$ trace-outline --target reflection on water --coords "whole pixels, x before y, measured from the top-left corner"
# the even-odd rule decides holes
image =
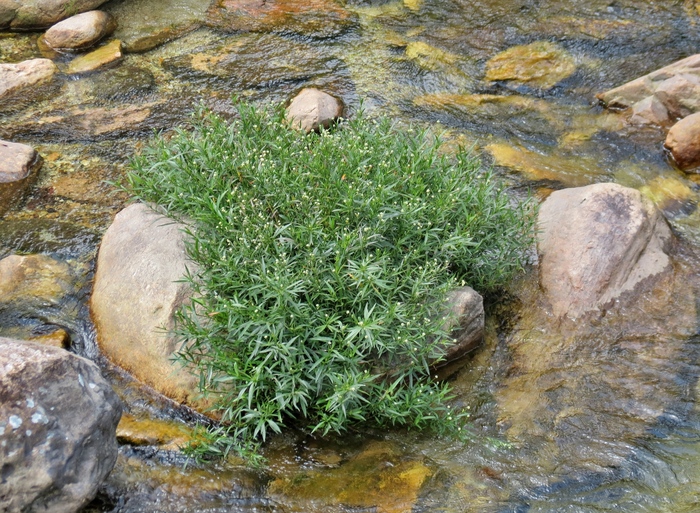
[[[285,16],[271,16],[249,33],[236,17],[237,30],[217,31],[206,1],[113,0],[104,6],[120,20],[119,36],[128,51],[118,65],[82,77],[61,74],[50,89],[0,104],[0,137],[34,145],[46,160],[39,181],[24,208],[7,214],[0,224],[0,254],[41,252],[72,266],[78,285],[59,306],[0,305],[0,334],[41,334],[50,326],[66,327],[77,353],[96,356],[84,299],[99,236],[128,198],[114,189],[130,157],[154,131],[186,123],[194,105],[201,102],[227,116],[232,93],[254,101],[286,101],[301,87],[315,85],[343,98],[350,114],[360,107],[446,131],[449,140],[475,145],[518,195],[533,192],[542,196],[555,189],[611,180],[637,189],[658,205],[680,238],[674,273],[639,301],[640,309],[613,309],[604,319],[582,325],[555,324],[537,302],[536,271],[523,278],[509,303],[495,307],[486,344],[451,377],[460,403],[473,411],[473,440],[465,445],[424,435],[364,432],[339,440],[318,441],[297,433],[276,439],[265,449],[271,467],[256,473],[230,462],[218,468],[192,466],[183,470],[178,452],[124,446],[116,469],[91,511],[331,511],[508,512],[697,511],[700,500],[700,418],[697,405],[698,347],[697,311],[700,180],[673,169],[661,149],[664,133],[657,128],[628,128],[623,114],[606,112],[594,102],[594,95],[696,52],[700,46],[700,5],[693,0],[654,2],[639,0],[594,1],[504,0],[350,0],[333,10],[334,26],[326,31],[314,17],[286,26]],[[185,413],[152,397],[127,379],[108,371],[134,414],[193,421]],[[0,33],[0,62],[15,62],[43,55],[37,34]],[[513,47],[544,49],[551,66],[566,71],[555,81],[528,79],[527,54],[501,53]],[[52,55],[63,71],[73,57]]]

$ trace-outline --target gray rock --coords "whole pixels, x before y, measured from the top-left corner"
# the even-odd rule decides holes
[[[287,109],[287,120],[293,127],[308,132],[317,130],[321,127],[329,127],[335,120],[341,116],[343,107],[340,101],[334,97],[324,92],[314,88],[305,88],[293,99]]]
[[[575,319],[589,312],[602,310],[646,279],[660,274],[671,268],[671,262],[663,247],[672,233],[654,205],[636,190],[609,183],[603,183],[553,192],[541,206],[538,219],[538,249],[540,261],[540,283],[556,317],[566,316]]]
[[[0,29],[10,28],[15,29],[30,29],[47,27],[66,18],[96,8],[107,0],[31,0],[27,1],[9,0],[0,0]]]
[[[42,157],[30,146],[0,140],[0,216],[20,201],[26,190],[35,179],[42,164]]]
[[[55,64],[50,59],[33,59],[17,63],[8,63],[0,64],[0,99],[10,96],[31,87],[36,87],[51,81],[58,70]]]
[[[3,478],[0,482],[0,511],[11,513],[30,512],[75,513],[95,496],[98,488],[115,464],[117,457],[116,429],[121,413],[121,403],[94,363],[58,348],[0,337],[0,470]]]
[[[196,408],[205,409],[204,403],[198,400],[198,378],[171,360],[179,348],[179,341],[167,332],[174,327],[174,314],[190,298],[191,288],[181,281],[187,270],[195,271],[194,265],[186,257],[184,226],[154,212],[145,204],[133,204],[120,212],[105,234],[99,250],[93,291],[90,305],[92,317],[96,326],[98,343],[105,356],[143,382],[176,401]]]
[[[52,48],[58,50],[71,50],[87,48],[94,45],[100,40],[113,32],[116,27],[116,22],[112,16],[102,11],[89,11],[71,17],[54,25],[45,33],[44,38],[47,44]]]
[[[700,172],[700,112],[690,115],[676,123],[669,131],[666,138],[664,146],[669,149],[673,158],[679,167],[687,172],[692,172],[696,173]]]
[[[450,292],[447,303],[453,316],[451,325],[444,326],[448,330],[452,330],[451,334],[454,341],[447,349],[442,364],[446,364],[467,354],[476,348],[482,342],[484,335],[484,327],[485,317],[482,296],[470,287],[466,286]]]

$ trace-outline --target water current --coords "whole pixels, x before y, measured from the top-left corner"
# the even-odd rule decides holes
[[[445,373],[457,392],[457,403],[472,410],[471,439],[467,443],[414,433],[361,431],[339,439],[319,440],[296,432],[277,437],[264,448],[269,467],[254,471],[235,461],[184,468],[180,454],[146,445],[123,445],[118,465],[88,512],[368,511],[387,512],[700,512],[700,409],[698,403],[700,340],[697,315],[700,178],[677,171],[662,149],[664,130],[628,126],[622,113],[607,112],[594,95],[700,51],[700,4],[694,1],[602,0],[458,0],[348,1],[342,4],[313,0],[294,16],[260,20],[226,16],[203,0],[112,0],[101,7],[116,16],[125,52],[120,62],[86,75],[61,73],[51,88],[0,106],[0,138],[34,145],[46,162],[26,204],[0,218],[0,257],[15,253],[44,253],[68,264],[74,278],[60,302],[32,300],[0,304],[0,335],[25,337],[60,327],[68,333],[74,351],[99,361],[134,415],[186,425],[195,419],[137,385],[100,358],[86,305],[97,246],[103,232],[128,199],[113,186],[152,133],[185,124],[199,102],[223,114],[232,113],[231,95],[261,102],[289,100],[302,86],[317,86],[343,99],[349,115],[360,107],[440,132],[449,144],[472,145],[518,198],[530,194],[542,198],[555,189],[611,181],[639,189],[659,206],[676,235],[673,276],[639,300],[647,306],[643,313],[619,309],[590,327],[552,326],[538,309],[536,268],[515,284],[509,299],[491,307],[484,346]],[[503,50],[546,41],[566,72],[537,82],[485,80],[487,62]],[[0,32],[0,62],[15,62],[48,55],[64,72],[72,56],[50,53],[35,32]]]

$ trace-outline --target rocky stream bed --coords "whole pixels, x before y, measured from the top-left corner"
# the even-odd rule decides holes
[[[587,512],[694,512],[700,500],[699,329],[700,173],[700,124],[700,3],[693,1],[407,0],[110,0],[0,2],[0,511],[163,512]],[[256,470],[235,459],[196,465],[179,451],[207,418],[199,413],[194,380],[170,366],[171,345],[155,328],[168,324],[185,291],[175,284],[184,256],[177,226],[156,223],[136,206],[122,212],[130,199],[116,187],[134,156],[155,132],[186,125],[199,103],[225,116],[233,116],[232,95],[254,102],[289,102],[307,87],[321,90],[340,101],[347,117],[361,108],[439,132],[449,146],[472,145],[518,199],[531,195],[542,202],[532,265],[498,304],[487,304],[485,314],[463,295],[465,318],[482,322],[479,347],[440,371],[456,390],[456,404],[472,411],[469,442],[409,432],[364,430],[341,437],[320,438],[293,431],[275,437],[263,447],[268,466]],[[75,401],[59,406],[61,396]]]

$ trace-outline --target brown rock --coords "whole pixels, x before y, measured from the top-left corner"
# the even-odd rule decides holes
[[[176,401],[204,410],[207,404],[199,400],[198,378],[172,360],[182,343],[168,331],[174,327],[175,312],[188,301],[191,291],[190,287],[181,281],[187,270],[194,271],[194,264],[186,257],[184,226],[154,212],[145,204],[133,204],[119,213],[105,234],[98,253],[97,266],[90,306],[97,333],[98,344],[105,356],[143,382]]]
[[[53,332],[33,337],[28,341],[63,349],[68,349],[70,345],[70,335],[64,329],[58,329]]]
[[[651,95],[656,91],[660,84],[676,75],[688,74],[693,75],[700,76],[700,54],[696,54],[622,85],[618,87],[597,95],[597,98],[610,108],[627,108],[647,97]]]
[[[649,96],[634,104],[632,116],[630,118],[630,123],[638,125],[653,124],[661,126],[667,125],[670,121],[669,112],[656,95]]]
[[[698,172],[697,167],[700,166],[700,112],[688,116],[678,122],[670,129],[665,141],[664,146],[669,149],[674,160],[681,169],[691,172]]]
[[[317,130],[321,127],[329,127],[342,113],[342,105],[339,100],[332,96],[315,88],[305,88],[294,98],[287,109],[287,120],[293,127],[309,132]]]
[[[20,201],[26,190],[36,178],[38,171],[41,167],[42,160],[39,154],[29,146],[0,140],[0,216]]]
[[[15,29],[29,29],[44,28],[71,16],[93,9],[104,3],[107,0],[34,0],[30,1],[8,0],[0,0],[0,29],[10,28]]]
[[[67,71],[70,74],[75,74],[91,72],[104,66],[115,62],[122,58],[121,45],[121,41],[114,40],[109,43],[83,56],[77,57],[70,62]]]
[[[27,88],[34,87],[50,82],[58,70],[54,63],[48,59],[33,59],[14,64],[10,63],[0,64],[0,99],[4,98],[19,92]]]
[[[351,13],[332,0],[306,0],[302,3],[295,0],[216,0],[210,9],[208,19],[209,23],[217,28],[233,31],[268,32],[292,32],[309,37],[325,38],[337,35],[345,30],[354,23]]]
[[[700,76],[687,73],[683,73],[672,77],[660,83],[656,89],[654,95],[666,108],[671,117],[676,118],[682,118],[694,112],[700,111]]]
[[[72,276],[68,265],[45,255],[37,254],[33,255],[12,255],[0,260],[0,304],[6,304],[19,301],[30,301],[38,306],[57,305],[72,289],[70,284]]]
[[[75,513],[95,496],[98,488],[112,469],[117,458],[116,428],[121,414],[121,403],[94,363],[61,349],[23,341],[0,338],[0,465],[2,472],[0,483],[0,511],[11,513],[30,512]]]
[[[610,183],[603,183],[584,187],[554,191],[541,206],[538,219],[538,249],[540,265],[540,283],[556,317],[566,316],[575,319],[586,313],[605,308],[624,293],[631,291],[644,280],[670,269],[670,260],[664,249],[666,241],[671,237],[670,230],[654,205],[636,190]]]
[[[47,43],[51,48],[59,50],[64,49],[80,49],[92,46],[100,40],[113,32],[116,27],[116,23],[113,17],[107,13],[102,11],[91,11],[76,15],[54,25],[45,33],[44,38]]]

